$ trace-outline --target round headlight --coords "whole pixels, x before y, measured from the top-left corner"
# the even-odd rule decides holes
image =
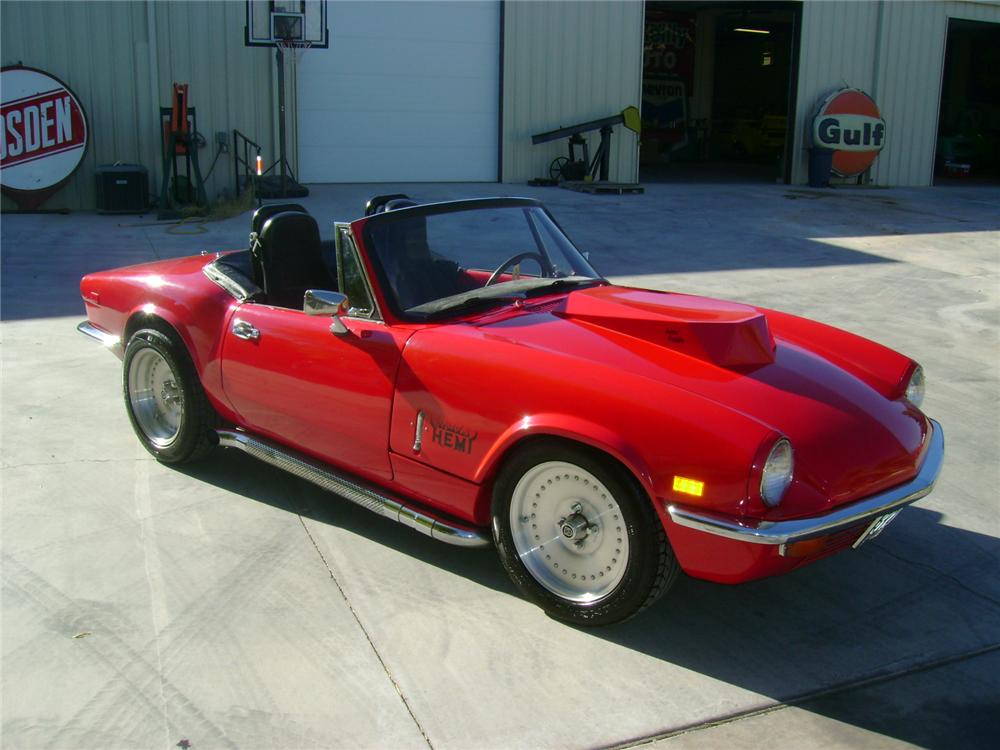
[[[763,469],[760,487],[761,498],[768,507],[775,507],[780,503],[792,480],[793,472],[793,451],[790,443],[787,439],[783,438],[776,442],[769,455]]]
[[[922,367],[918,365],[915,369],[911,377],[905,392],[905,398],[919,409],[924,399],[925,391],[925,379]]]

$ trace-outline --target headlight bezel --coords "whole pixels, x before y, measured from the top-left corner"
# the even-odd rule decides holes
[[[759,485],[759,495],[766,508],[773,509],[780,505],[794,480],[794,449],[790,440],[786,437],[782,436],[774,442],[762,466]]]

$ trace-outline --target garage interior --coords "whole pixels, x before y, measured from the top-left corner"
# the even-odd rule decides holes
[[[790,182],[790,154],[795,103],[798,40],[802,4],[795,2],[746,2],[738,3],[666,2],[649,0],[646,4],[644,34],[642,96],[643,131],[640,149],[640,180],[645,182],[704,181]]]
[[[953,19],[949,21],[942,86],[935,165],[935,184],[945,184],[975,182],[1000,183],[1000,24]]]

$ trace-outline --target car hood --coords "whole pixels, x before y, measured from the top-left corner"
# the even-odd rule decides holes
[[[481,322],[483,333],[569,356],[581,366],[607,367],[662,382],[712,400],[753,419],[790,439],[795,451],[796,481],[780,511],[781,516],[814,513],[901,483],[915,475],[923,454],[927,419],[907,401],[890,398],[856,373],[864,370],[864,363],[853,371],[803,342],[802,319],[797,319],[795,341],[782,335],[783,316],[746,305],[688,295],[609,286],[577,291],[533,308],[527,304],[521,313]],[[900,378],[911,360],[893,352],[889,367],[898,369]],[[872,342],[837,331],[859,342],[860,357]],[[833,328],[816,323],[817,340]]]

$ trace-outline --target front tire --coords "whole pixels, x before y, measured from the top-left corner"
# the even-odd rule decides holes
[[[141,329],[131,337],[125,351],[123,366],[123,392],[126,409],[134,431],[145,449],[163,463],[177,464],[201,459],[210,452],[215,443],[213,439],[216,416],[205,396],[191,360],[185,348],[163,332],[153,329]]]
[[[654,603],[673,584],[679,569],[660,522],[640,485],[623,467],[597,451],[554,439],[532,441],[507,460],[494,486],[492,507],[494,540],[503,565],[522,593],[556,619],[588,627],[622,622]]]

